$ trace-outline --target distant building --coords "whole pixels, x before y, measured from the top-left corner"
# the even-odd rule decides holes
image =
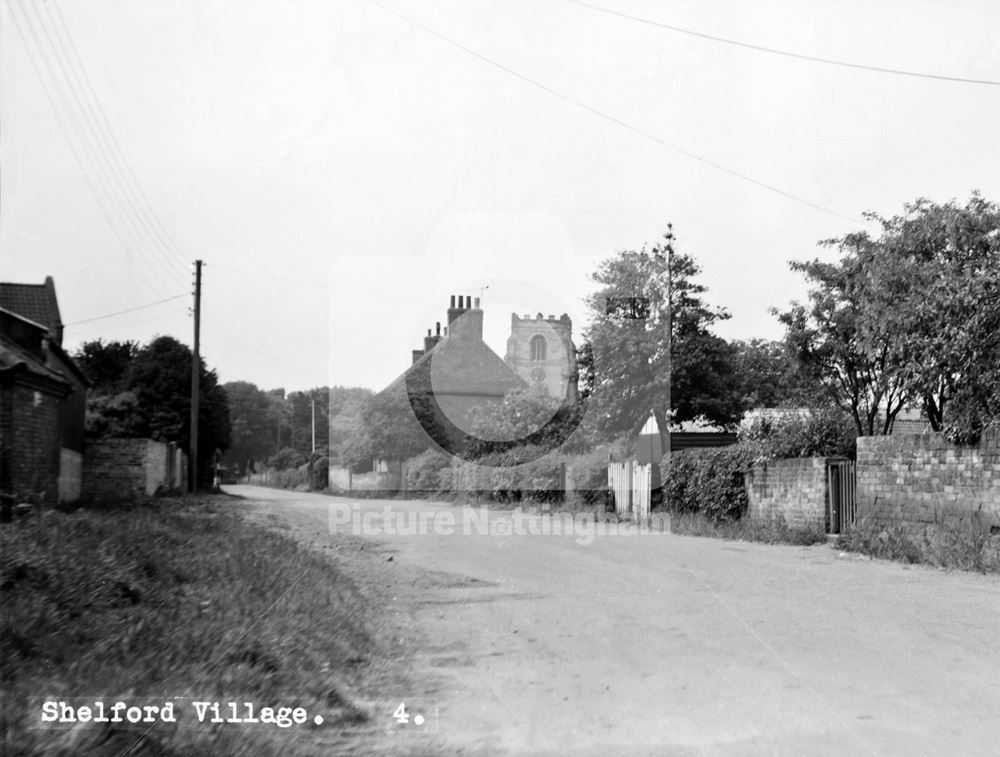
[[[540,312],[533,318],[529,315],[520,316],[511,313],[511,333],[508,339],[505,360],[526,383],[543,387],[550,396],[560,399],[567,397],[575,398],[577,387],[575,348],[572,341],[572,321],[565,313],[557,319],[551,314],[545,319]]]
[[[558,319],[512,315],[512,323],[506,358],[502,359],[483,340],[483,312],[478,298],[452,295],[443,332],[440,321],[424,338],[423,348],[412,350],[410,367],[383,391],[404,394],[419,406],[430,408],[438,425],[450,428],[450,440],[456,444],[472,431],[475,409],[498,405],[508,392],[538,384],[555,398],[576,397],[575,351],[571,339],[571,322],[567,314]]]
[[[57,481],[55,486],[45,483],[45,500],[71,501],[79,498],[81,489],[86,391],[90,382],[62,347],[63,327],[53,279],[48,276],[43,284],[0,283],[0,335],[3,339],[4,382],[3,386],[5,406],[0,411],[8,424],[3,428],[3,445],[8,465],[15,459],[23,461],[26,454],[39,461],[39,471],[48,471],[51,437],[56,439]],[[48,377],[58,376],[67,392],[48,381],[36,390],[44,395],[40,403],[37,394],[32,394],[30,404],[25,393],[25,376],[39,377],[39,362]],[[42,436],[21,436],[25,422],[37,430],[43,418],[46,429]],[[52,421],[50,404],[60,394],[56,407],[56,417]],[[26,491],[36,494],[43,492],[37,486],[39,479]],[[9,482],[12,486],[18,474],[11,468]],[[9,493],[14,493],[0,482],[0,488]]]

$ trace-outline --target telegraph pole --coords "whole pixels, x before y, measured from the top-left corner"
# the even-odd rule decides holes
[[[666,392],[665,439],[666,443],[664,452],[665,458],[665,469],[669,477],[671,457],[671,440],[670,423],[672,403],[671,387],[672,381],[672,269],[673,241],[672,224],[668,223],[666,254],[667,277],[666,286],[667,311],[666,322],[666,371],[667,375]]]
[[[195,279],[194,302],[194,335],[192,361],[191,386],[191,404],[189,454],[189,488],[192,493],[197,492],[198,472],[198,424],[200,395],[200,330],[201,278],[202,260],[195,260]]]
[[[312,420],[312,452],[315,453],[316,449],[316,436],[315,397],[313,397],[311,402]]]

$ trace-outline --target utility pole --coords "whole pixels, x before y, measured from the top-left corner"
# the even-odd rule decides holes
[[[197,492],[198,472],[198,424],[200,395],[200,330],[201,278],[202,260],[195,260],[194,320],[194,335],[192,359],[191,388],[191,403],[189,457],[189,488],[192,493]]]
[[[664,452],[665,458],[664,468],[669,477],[671,457],[671,440],[670,423],[672,404],[671,386],[672,382],[672,270],[673,242],[672,223],[668,223],[668,231],[666,235],[666,264],[667,268],[666,295],[667,302],[666,331],[666,371],[667,375],[666,390],[665,438],[666,443]]]
[[[315,401],[315,397],[313,397],[311,402],[312,420],[312,452],[315,453],[316,449],[316,432]]]

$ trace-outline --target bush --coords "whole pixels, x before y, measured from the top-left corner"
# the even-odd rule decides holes
[[[280,471],[297,468],[302,465],[308,463],[306,456],[294,448],[289,447],[285,447],[276,454],[270,457],[266,462],[267,467]]]
[[[746,511],[748,502],[744,481],[745,474],[757,459],[757,452],[752,445],[738,444],[730,447],[682,450],[671,455],[669,474],[666,468],[666,460],[661,465],[661,480],[665,481],[664,491],[667,508],[672,512],[683,513],[701,513],[717,523],[739,519]]]
[[[989,528],[972,518],[953,518],[941,523],[928,524],[924,529],[894,525],[882,525],[865,518],[840,538],[837,545],[841,549],[862,553],[877,558],[914,563],[924,563],[944,568],[1000,573],[1000,536],[991,536]]]
[[[429,449],[405,462],[404,468],[406,477],[405,484],[407,491],[440,491],[442,482],[440,474],[451,467],[451,456],[439,451]]]
[[[799,413],[792,411],[774,418],[758,417],[741,429],[739,435],[740,441],[756,446],[759,457],[766,459],[780,459],[810,457],[841,457],[856,458],[856,430],[850,418],[838,409],[818,408]]]

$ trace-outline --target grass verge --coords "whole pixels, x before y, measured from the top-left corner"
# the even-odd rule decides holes
[[[992,535],[977,522],[963,519],[930,524],[922,528],[881,525],[865,519],[838,540],[837,547],[843,550],[862,553],[873,557],[911,563],[926,564],[942,568],[1000,574],[1000,536]]]
[[[806,546],[826,542],[826,533],[820,529],[798,529],[789,527],[783,519],[777,519],[768,523],[753,522],[748,517],[730,521],[716,521],[700,513],[671,513],[671,533],[685,535],[704,536],[734,540],[750,541],[771,544],[786,544]]]
[[[146,755],[314,754],[317,737],[366,717],[349,699],[374,651],[367,607],[355,585],[328,560],[288,537],[244,521],[230,497],[160,499],[144,506],[102,510],[44,511],[0,527],[0,581],[5,609],[0,624],[0,671],[4,682],[0,710],[7,755],[125,754]],[[177,724],[147,724],[70,725],[58,730],[37,728],[41,700],[103,701],[161,705],[175,697]],[[302,707],[310,714],[307,724],[289,728],[198,724],[191,701],[231,701],[274,707]],[[322,713],[325,723],[315,726],[313,713]]]

